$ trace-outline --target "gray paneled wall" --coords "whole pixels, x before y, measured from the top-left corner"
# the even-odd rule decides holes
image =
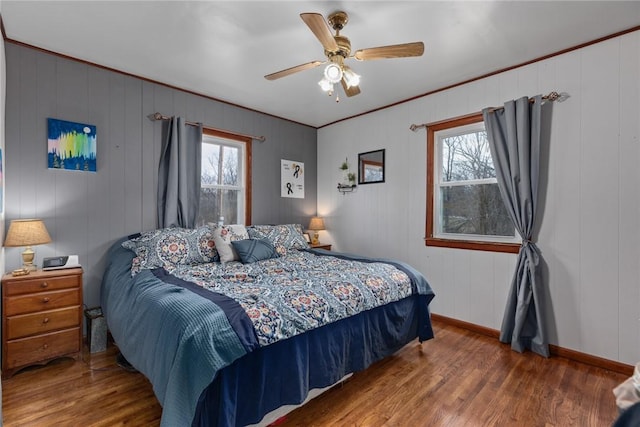
[[[53,239],[51,244],[36,247],[36,262],[40,265],[42,257],[77,253],[85,270],[84,280],[85,302],[88,306],[98,305],[106,251],[114,241],[124,235],[156,228],[156,188],[162,125],[145,117],[157,111],[167,115],[177,115],[215,127],[241,133],[266,136],[266,143],[253,142],[252,223],[306,223],[316,212],[316,129],[216,101],[129,76],[7,42],[6,47],[7,89],[6,98],[6,220],[31,217],[43,218]],[[97,173],[51,170],[47,168],[47,117],[97,125]],[[280,197],[280,162],[281,158],[304,162],[306,171],[305,199],[284,199]],[[20,249],[6,248],[7,271],[20,265]]]

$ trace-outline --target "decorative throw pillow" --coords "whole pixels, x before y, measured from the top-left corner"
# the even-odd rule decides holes
[[[216,226],[213,230],[213,236],[216,248],[218,252],[221,262],[228,262],[241,259],[240,258],[230,242],[249,239],[246,227],[243,225],[224,225],[220,226]]]
[[[295,249],[304,249],[308,247],[308,243],[304,237],[301,224],[285,224],[283,225],[257,225],[248,227],[249,236],[253,239],[267,240],[273,245],[280,256],[286,255],[287,251]]]
[[[262,260],[279,257],[273,245],[266,240],[252,239],[247,239],[245,240],[233,241],[231,242],[240,259],[243,264],[253,263]]]
[[[160,229],[142,233],[139,237],[123,242],[122,246],[135,252],[137,256],[132,265],[132,276],[144,269],[151,269],[161,267],[180,265],[192,265],[218,261],[219,257],[216,249],[213,230],[208,227],[200,227],[195,229],[175,228]]]

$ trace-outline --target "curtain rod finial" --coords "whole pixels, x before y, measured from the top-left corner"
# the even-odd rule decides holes
[[[146,117],[150,118],[148,119],[154,121],[158,120],[162,120],[162,114],[161,114],[158,112],[150,114]]]
[[[568,93],[564,92],[559,93],[555,91],[551,91],[545,98],[549,101],[553,101],[562,102],[568,99],[570,96]]]

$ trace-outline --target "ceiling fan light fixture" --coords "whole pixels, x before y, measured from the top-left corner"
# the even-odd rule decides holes
[[[348,67],[345,66],[344,69],[343,73],[345,81],[347,87],[354,87],[359,85],[361,76],[357,74],[352,70]]]
[[[325,78],[322,78],[318,83],[321,88],[324,92],[332,92],[333,90],[333,85],[330,81]]]
[[[329,15],[326,20],[320,13],[300,13],[301,18],[323,47],[326,60],[322,61],[317,60],[285,69],[265,76],[267,80],[274,80],[325,64],[323,79],[317,83],[330,97],[335,89],[335,85],[339,83],[347,97],[352,97],[361,93],[359,86],[361,77],[345,65],[345,61],[353,58],[359,61],[399,58],[416,57],[422,56],[424,52],[424,43],[420,41],[392,45],[373,47],[358,50],[352,55],[350,39],[341,33],[347,23],[349,18],[347,13],[343,11],[336,11]],[[336,31],[334,35],[331,28]],[[339,100],[336,94],[336,102]]]
[[[340,82],[343,76],[343,70],[338,64],[332,63],[326,66],[324,71],[324,75],[326,80],[333,84]]]

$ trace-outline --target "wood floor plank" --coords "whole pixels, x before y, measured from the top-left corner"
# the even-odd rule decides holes
[[[348,380],[289,414],[280,426],[478,426],[559,427],[570,426],[592,427],[609,426],[618,415],[612,389],[626,379],[625,375],[557,357],[546,359],[531,353],[519,354],[492,338],[434,320],[436,339],[420,344],[414,341],[395,354],[354,375]],[[106,352],[90,354],[85,350],[82,361],[59,359],[44,366],[29,368],[2,382],[4,423],[5,427],[22,426],[158,426],[162,410],[154,395],[150,383],[140,374],[125,371],[115,364],[116,347],[110,345]]]

